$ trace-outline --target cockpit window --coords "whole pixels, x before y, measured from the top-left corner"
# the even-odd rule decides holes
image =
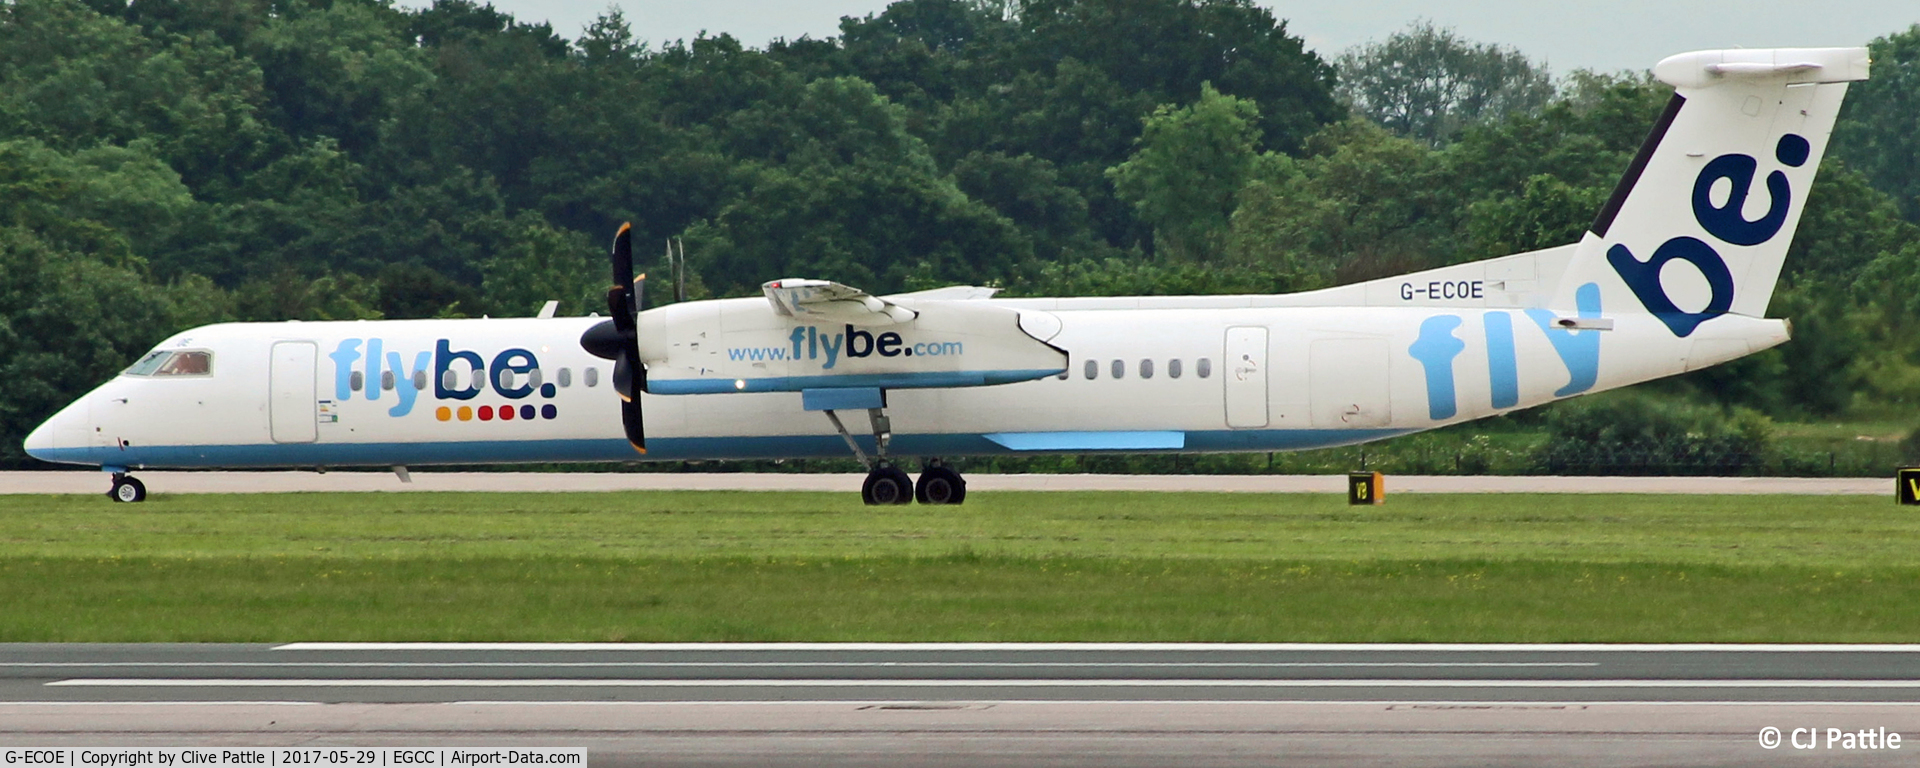
[[[174,351],[170,350],[158,350],[149,353],[123,372],[132,376],[205,376],[211,374],[211,353],[203,350]]]
[[[157,350],[148,353],[135,363],[124,371],[125,374],[133,376],[149,376],[172,355],[170,351]]]
[[[209,375],[211,371],[211,353],[206,351],[182,351],[174,353],[155,373],[156,376],[192,376]]]

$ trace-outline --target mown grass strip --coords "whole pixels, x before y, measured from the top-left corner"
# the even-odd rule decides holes
[[[931,558],[617,560],[550,557],[349,561],[332,558],[10,558],[0,561],[0,641],[771,641],[1866,642],[1920,641],[1920,569],[1837,572],[1800,568],[1461,561],[1294,562],[1173,559],[958,557]]]
[[[632,494],[296,494],[272,496],[158,496],[144,505],[114,505],[100,498],[0,497],[0,641],[839,641],[1920,642],[1920,517],[1883,499],[1849,497],[1395,496],[1383,507],[1351,508],[1332,495],[1059,493],[978,495],[962,508],[868,508],[850,494],[636,493]]]
[[[1920,567],[1920,514],[1894,505],[1890,497],[1580,495],[1396,495],[1383,507],[1348,507],[1338,494],[981,493],[962,507],[865,507],[854,494],[661,492],[545,494],[322,494],[157,496],[143,505],[115,505],[100,497],[0,497],[0,556],[89,557],[117,555],[167,557],[323,556],[349,559],[558,556],[629,558],[748,557],[934,557],[974,552],[1006,556],[1153,557],[1301,560],[1552,560],[1829,567]]]

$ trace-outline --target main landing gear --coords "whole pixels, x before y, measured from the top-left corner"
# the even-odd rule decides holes
[[[124,503],[135,503],[144,501],[147,494],[144,484],[139,480],[124,472],[114,472],[112,476],[112,486],[106,495],[115,502]]]
[[[940,505],[957,505],[963,503],[966,495],[965,481],[959,473],[935,458],[927,462],[917,482],[913,482],[905,471],[892,463],[887,454],[891,436],[890,421],[882,408],[868,408],[867,412],[876,442],[876,457],[868,457],[845,427],[835,410],[828,409],[824,412],[857,458],[870,470],[862,486],[862,501],[868,505],[904,505],[916,500],[923,504]]]

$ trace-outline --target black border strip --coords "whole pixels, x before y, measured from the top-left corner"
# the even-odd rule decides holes
[[[1652,156],[1687,99],[1676,92],[1671,98],[1635,156],[1625,174],[1600,212],[1590,229],[1595,234],[1604,238],[1618,213],[1650,161]]]

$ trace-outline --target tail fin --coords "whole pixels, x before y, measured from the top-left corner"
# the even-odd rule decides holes
[[[1672,56],[1656,65],[1654,76],[1676,87],[1674,97],[1569,263],[1549,307],[1574,311],[1597,301],[1598,294],[1634,298],[1678,337],[1690,336],[1701,323],[1728,313],[1760,318],[1765,312],[1849,81],[1866,79],[1869,61],[1866,48],[1705,51]],[[1673,262],[1684,262],[1693,268],[1670,268]]]

